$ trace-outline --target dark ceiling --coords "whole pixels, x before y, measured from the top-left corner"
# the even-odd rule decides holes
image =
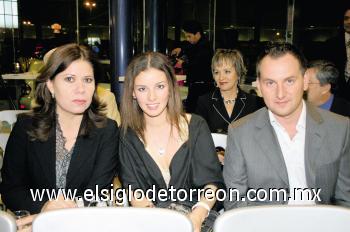
[[[30,20],[34,24],[46,25],[50,25],[54,23],[58,23],[64,25],[72,25],[76,24],[76,0],[19,0],[19,13],[22,20]],[[84,4],[85,0],[78,0],[79,8],[79,18],[82,25],[92,23],[100,25],[108,25],[108,0],[95,0],[97,6],[91,10],[85,7]]]
[[[257,14],[261,19],[263,25],[270,26],[274,26],[285,25],[287,4],[289,0],[216,0],[217,12],[217,23],[227,24],[231,21],[236,21],[240,24],[253,26],[257,20]],[[63,25],[72,25],[76,24],[76,0],[19,0],[19,13],[23,20],[30,20],[33,24],[50,25],[54,23],[59,23]],[[306,27],[310,25],[335,27],[341,23],[344,4],[349,4],[350,0],[295,0],[296,7],[295,10],[295,15],[298,25],[302,27]],[[93,24],[102,25],[108,25],[108,0],[94,0],[98,6],[92,10],[87,9],[83,3],[87,0],[78,0],[79,4],[80,24],[83,25]],[[183,12],[181,16],[186,17],[191,15],[207,21],[208,17],[209,2],[214,2],[211,0],[163,0],[168,2],[170,6],[179,6],[179,2],[183,2],[184,9],[176,9]],[[172,24],[177,20],[175,10],[167,10],[168,22]],[[128,0],[140,3],[143,1],[135,0]],[[234,19],[231,17],[234,13]],[[198,12],[193,14],[196,10]]]

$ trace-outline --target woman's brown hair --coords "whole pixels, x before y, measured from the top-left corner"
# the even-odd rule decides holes
[[[99,75],[98,71],[99,69],[98,64],[93,54],[90,49],[84,46],[75,44],[67,44],[57,48],[49,57],[47,61],[36,80],[36,93],[35,98],[37,106],[34,107],[31,116],[33,119],[32,128],[27,132],[32,140],[47,141],[50,133],[55,127],[56,119],[56,100],[52,97],[47,85],[47,80],[53,80],[56,76],[56,75],[67,69],[70,64],[79,59],[89,62],[92,66],[96,85],[97,85]],[[87,136],[93,127],[102,128],[106,123],[106,118],[102,112],[105,106],[99,102],[96,92],[96,87],[95,85],[95,90],[91,104],[88,109],[84,113],[83,120],[80,128],[79,135],[82,136]]]
[[[169,86],[169,97],[167,107],[168,118],[171,124],[174,125],[181,133],[180,124],[180,118],[185,118],[186,119],[181,100],[175,74],[172,66],[166,56],[157,52],[147,52],[135,57],[128,66],[126,72],[121,105],[121,120],[122,118],[121,126],[122,132],[125,134],[128,128],[132,129],[144,142],[145,140],[144,136],[145,122],[143,112],[137,102],[133,97],[134,85],[136,77],[142,72],[148,69],[153,68],[161,71],[165,73]]]

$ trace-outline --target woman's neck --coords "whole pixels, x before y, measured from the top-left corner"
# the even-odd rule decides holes
[[[73,134],[77,134],[80,127],[83,116],[83,114],[76,115],[68,114],[67,114],[63,112],[57,112],[58,118],[59,119],[57,119],[59,123],[64,135]]]
[[[233,100],[237,98],[238,91],[237,87],[238,86],[232,88],[232,89],[225,91],[220,90],[221,95],[224,100]]]
[[[161,128],[169,124],[170,124],[167,116],[167,112],[165,110],[161,115],[154,117],[145,116],[146,131],[148,129],[152,129]]]

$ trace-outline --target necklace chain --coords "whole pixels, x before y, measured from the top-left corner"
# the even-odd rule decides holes
[[[170,142],[171,134],[171,129],[170,127],[169,135],[166,143],[164,147],[158,147],[158,153],[160,156],[164,156],[165,155],[168,148],[169,142]]]

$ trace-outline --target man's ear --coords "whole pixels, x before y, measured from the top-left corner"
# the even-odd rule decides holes
[[[259,92],[260,90],[261,92],[260,79],[261,78],[257,78],[256,81],[256,86]]]
[[[260,79],[261,78],[257,77],[256,81],[255,81],[257,89],[257,95],[261,97],[262,97],[261,86]]]
[[[324,90],[322,90],[322,94],[324,94],[330,92],[331,92],[331,84],[327,83],[329,84],[326,84],[320,87]]]
[[[303,76],[304,81],[303,79],[303,85],[304,87],[303,88],[305,92],[307,90],[309,85],[310,79],[309,75],[306,75],[306,71]]]

